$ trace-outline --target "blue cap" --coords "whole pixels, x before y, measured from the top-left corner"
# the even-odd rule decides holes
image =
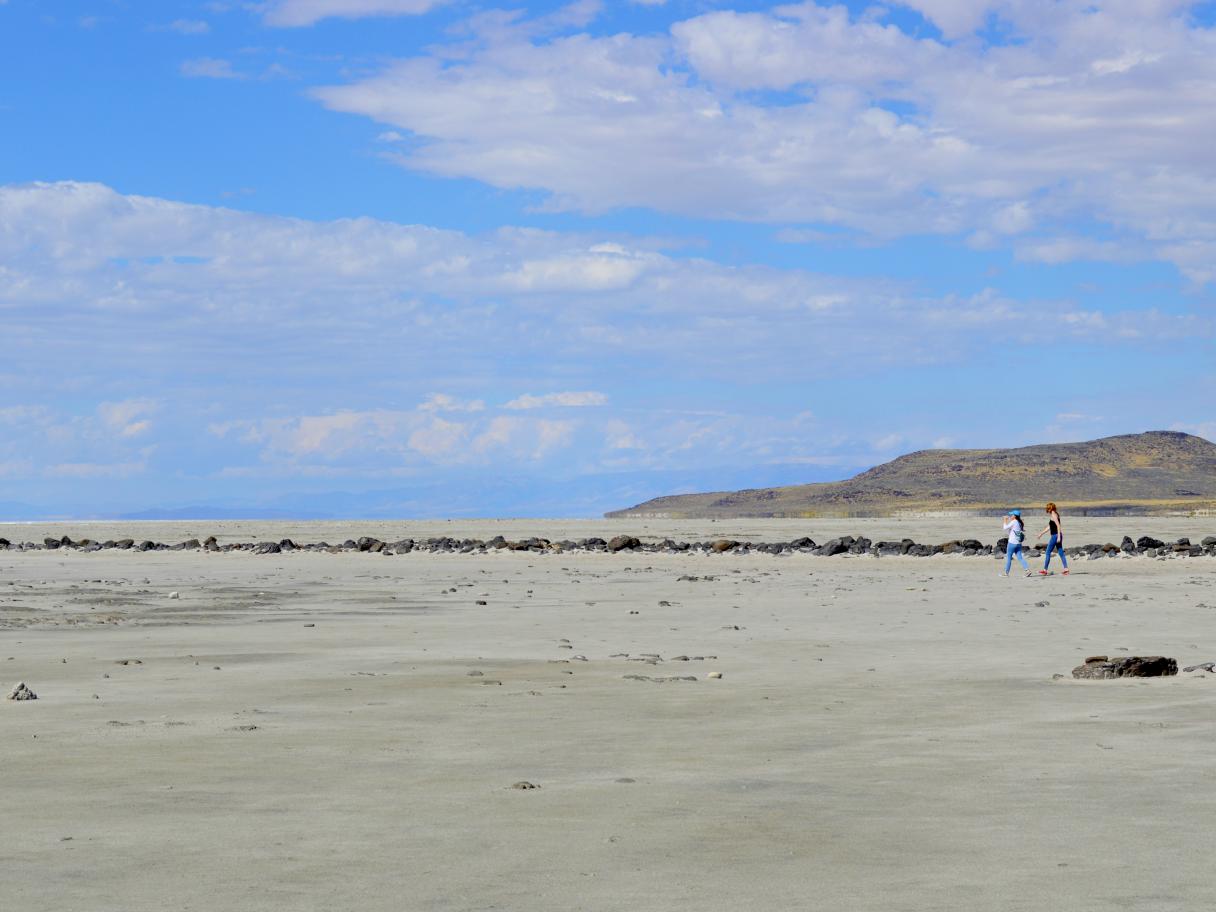
[[[1020,517],[1021,513],[1020,509],[1015,509],[1009,510],[1009,515]]]

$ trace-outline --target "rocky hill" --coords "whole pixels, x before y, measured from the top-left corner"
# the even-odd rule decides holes
[[[1072,515],[1144,514],[1216,509],[1216,444],[1200,437],[1178,432],[1156,431],[1076,443],[1038,445],[1012,449],[956,450],[924,450],[908,454],[843,481],[731,492],[663,496],[627,509],[606,513],[607,518],[660,517],[664,518],[886,516],[900,513],[997,511],[1016,506],[1037,508],[1050,499]]]

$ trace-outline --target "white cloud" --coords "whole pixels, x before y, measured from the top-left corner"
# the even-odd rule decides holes
[[[0,185],[0,361],[8,403],[0,407],[0,462],[46,465],[193,465],[200,472],[249,463],[290,474],[422,471],[426,467],[571,465],[668,468],[702,458],[714,464],[818,459],[831,449],[814,417],[646,412],[633,397],[642,389],[691,389],[720,381],[724,364],[751,383],[813,388],[845,374],[860,384],[889,369],[908,371],[966,360],[996,343],[1044,358],[1080,340],[1089,349],[1202,343],[1213,338],[1212,320],[1201,311],[1085,308],[1066,300],[1017,300],[995,292],[935,297],[881,278],[840,278],[794,269],[730,265],[662,250],[652,239],[584,236],[509,227],[482,235],[363,219],[313,222],[120,194],[99,184]],[[634,270],[628,283],[553,286],[517,282],[524,264],[584,257],[623,260]],[[896,431],[923,446],[943,433],[885,428],[853,436],[854,446]],[[85,402],[74,414],[49,405],[52,401]],[[1042,313],[1052,316],[1052,332],[1042,335]]]
[[[245,77],[233,69],[231,62],[225,59],[203,57],[183,61],[178,69],[182,75],[189,78],[231,79],[235,80],[244,79]]]
[[[1048,237],[1069,234],[1068,225],[1096,221],[1177,266],[1196,281],[1210,281],[1216,256],[1216,160],[1205,152],[1216,125],[1216,31],[1186,21],[1183,2],[1079,2],[925,0],[909,3],[938,24],[949,38],[970,34],[996,15],[1019,40],[1002,44],[978,38],[945,42],[914,36],[872,14],[851,18],[843,6],[792,5],[761,13],[711,12],[676,23],[667,36],[561,34],[540,40],[529,22],[497,23],[476,42],[393,63],[377,74],[315,92],[334,110],[363,114],[418,140],[397,159],[410,168],[442,176],[472,178],[500,187],[547,190],[549,208],[594,211],[636,206],[701,217],[841,226],[880,236],[929,233],[972,234],[981,247],[1041,229]],[[616,260],[574,266],[564,260],[522,267],[517,281],[561,280],[567,269],[626,284],[635,266]],[[785,93],[774,101],[752,89]]]
[[[327,18],[339,18],[354,19],[370,17],[421,15],[441,5],[446,0],[274,0],[265,8],[264,21],[270,26],[291,27],[309,26]]]
[[[183,35],[203,35],[210,33],[210,24],[203,20],[177,19],[167,25],[158,27],[158,30],[171,31]]]
[[[506,403],[503,408],[518,410],[523,410],[550,407],[590,407],[607,405],[608,397],[603,393],[591,391],[577,392],[557,392],[540,395],[525,394]]]
[[[485,404],[483,400],[462,400],[446,394],[433,393],[418,406],[419,411],[430,412],[476,412],[484,410]]]
[[[472,451],[477,454],[500,452],[512,454],[516,459],[530,461],[543,459],[553,451],[570,445],[575,427],[572,421],[522,418],[511,416],[498,416],[490,421],[487,427],[472,440]]]
[[[436,417],[410,434],[408,444],[410,448],[425,456],[433,458],[446,456],[462,443],[468,434],[468,428],[464,425]]]
[[[144,462],[133,462],[110,464],[82,462],[78,463],[61,463],[48,466],[42,473],[48,477],[57,478],[91,479],[102,478],[125,478],[143,473],[147,467]]]
[[[148,417],[160,407],[156,400],[141,398],[112,402],[102,402],[96,410],[105,427],[119,436],[128,438],[139,436],[151,429],[152,423]]]

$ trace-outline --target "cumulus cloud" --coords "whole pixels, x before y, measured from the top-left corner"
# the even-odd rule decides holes
[[[1196,345],[1213,337],[1212,319],[1198,311],[1083,306],[1067,300],[1021,301],[993,291],[937,297],[887,279],[835,277],[798,269],[722,264],[665,250],[655,241],[506,228],[479,235],[368,219],[307,221],[121,194],[95,183],[0,185],[0,359],[8,402],[0,408],[0,463],[193,466],[201,473],[238,465],[293,475],[353,472],[386,473],[452,466],[674,467],[682,462],[820,460],[830,444],[812,420],[639,410],[639,390],[699,389],[721,381],[723,366],[752,383],[815,389],[846,372],[852,382],[967,360],[995,343],[1045,357],[1076,341],[1089,348]],[[599,257],[630,264],[628,282],[564,276],[561,282],[519,282],[527,263],[588,262]],[[892,429],[853,438],[856,446],[895,430],[923,446],[941,434]],[[1052,333],[1042,335],[1042,313],[1052,314]],[[84,403],[73,413],[49,403]]]
[[[540,395],[525,394],[506,403],[503,408],[518,410],[534,409],[548,407],[586,407],[607,405],[608,397],[603,393],[591,391],[583,392],[557,392]]]
[[[294,27],[309,26],[328,18],[355,19],[373,17],[419,15],[427,13],[447,0],[274,0],[265,8],[264,20],[268,25],[282,27]]]
[[[842,226],[882,237],[922,233],[973,234],[980,245],[1039,229],[1059,236],[1072,221],[1096,221],[1145,245],[1198,281],[1209,281],[1216,253],[1216,160],[1204,153],[1216,125],[1216,32],[1186,19],[1187,3],[1067,2],[921,0],[909,4],[939,26],[946,40],[917,36],[874,14],[853,16],[843,7],[804,3],[753,13],[714,11],[677,22],[667,35],[567,34],[538,39],[525,20],[486,31],[477,43],[391,63],[378,73],[315,92],[333,110],[363,114],[418,140],[397,159],[407,167],[437,175],[481,180],[496,187],[547,190],[549,207],[599,212],[617,207],[644,207],[700,217]],[[600,262],[608,281],[628,281],[628,263]],[[1017,41],[989,40],[981,32],[995,17]]]

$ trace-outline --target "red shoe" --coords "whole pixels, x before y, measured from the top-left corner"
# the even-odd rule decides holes
[[[1067,575],[1069,574],[1069,570],[1067,569],[1065,569],[1062,571],[1062,575]]]
[[[1050,575],[1049,574],[1049,573],[1046,569],[1043,569],[1039,570],[1039,575],[1044,576]]]

